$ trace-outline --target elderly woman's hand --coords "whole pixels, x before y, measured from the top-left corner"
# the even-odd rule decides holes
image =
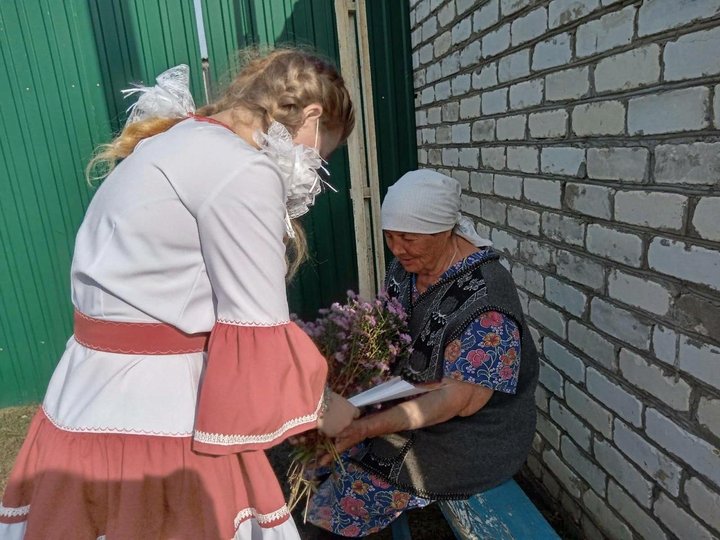
[[[326,398],[327,402],[327,408],[318,420],[318,430],[322,433],[330,437],[335,437],[349,426],[353,420],[360,415],[360,410],[343,397],[333,392],[329,392]]]

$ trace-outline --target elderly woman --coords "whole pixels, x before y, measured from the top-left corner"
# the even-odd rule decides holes
[[[460,185],[456,180],[428,169],[407,173],[390,188],[382,206],[382,223],[387,243],[395,258],[388,269],[386,284],[389,294],[400,299],[410,316],[410,332],[414,341],[412,356],[395,370],[406,380],[422,384],[442,381],[440,388],[355,421],[335,439],[337,448],[344,453],[344,470],[337,467],[311,500],[309,519],[315,525],[344,536],[365,536],[386,527],[406,509],[425,506],[435,500],[464,500],[510,479],[521,467],[527,456],[535,429],[534,392],[538,374],[537,353],[523,315],[516,288],[489,241],[478,236],[470,220],[460,215]]]

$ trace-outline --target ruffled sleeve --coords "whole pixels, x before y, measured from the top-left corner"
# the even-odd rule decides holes
[[[214,190],[196,214],[203,256],[216,301],[217,320],[211,334],[206,368],[201,386],[196,417],[193,447],[195,451],[218,455],[266,448],[277,444],[289,436],[315,427],[327,370],[327,363],[307,335],[289,320],[285,282],[285,247],[283,243],[285,210],[283,185],[276,168],[263,156],[257,156]]]

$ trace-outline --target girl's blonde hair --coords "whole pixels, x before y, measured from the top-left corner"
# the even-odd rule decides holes
[[[265,130],[273,120],[283,124],[294,135],[304,122],[304,107],[317,102],[324,109],[319,123],[327,132],[340,132],[340,144],[346,141],[354,126],[354,112],[349,93],[341,76],[330,63],[311,53],[291,48],[278,48],[265,53],[257,49],[245,51],[241,70],[218,100],[199,109],[197,114],[209,116],[226,110],[239,108],[261,121]],[[108,175],[119,161],[129,156],[140,141],[168,130],[185,118],[152,118],[127,125],[113,141],[100,147],[86,168],[86,177],[91,183]],[[292,277],[307,256],[307,246],[305,236],[299,224],[294,222],[295,236],[292,248],[293,255],[289,263],[288,276]]]

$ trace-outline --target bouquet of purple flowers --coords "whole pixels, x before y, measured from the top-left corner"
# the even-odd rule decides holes
[[[327,383],[333,391],[347,398],[382,383],[390,377],[391,365],[410,355],[411,349],[411,338],[408,332],[407,315],[399,302],[382,292],[372,301],[361,300],[352,290],[347,292],[348,299],[345,304],[334,303],[327,309],[320,310],[318,319],[311,322],[295,321],[311,338],[328,361],[328,376]],[[331,440],[314,430],[295,438],[291,464],[288,476],[291,489],[289,505],[292,510],[300,500],[309,498],[316,486],[308,474],[320,457],[330,453],[339,464],[339,456]]]

